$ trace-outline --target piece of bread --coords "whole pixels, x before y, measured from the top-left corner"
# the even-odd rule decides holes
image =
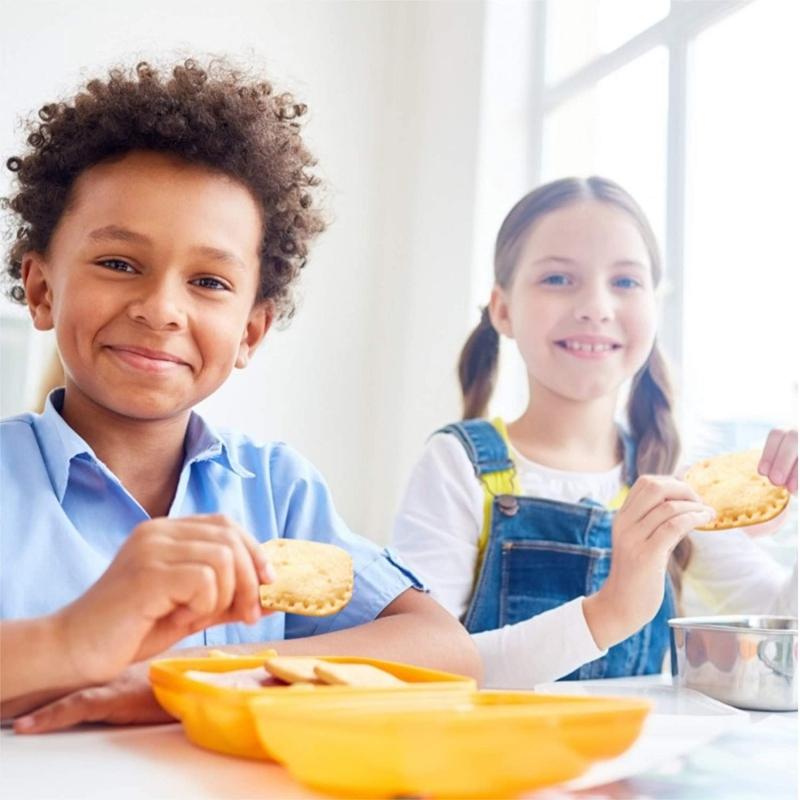
[[[405,685],[404,681],[389,673],[374,666],[367,664],[332,662],[322,662],[314,667],[314,671],[318,679],[327,684],[375,688],[391,687]]]
[[[275,581],[259,586],[261,606],[271,610],[310,616],[326,616],[340,611],[351,599],[353,588],[353,569],[351,556],[340,547],[313,541],[278,538],[262,544],[275,574]]]
[[[722,455],[703,460],[690,467],[684,477],[706,503],[715,509],[718,516],[709,524],[697,530],[716,531],[742,527],[763,523],[777,516],[788,505],[789,493],[785,488],[776,486],[757,472],[760,455],[760,450]]]

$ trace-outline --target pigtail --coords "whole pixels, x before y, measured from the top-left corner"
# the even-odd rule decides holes
[[[499,348],[499,336],[490,319],[488,307],[484,307],[480,321],[467,340],[461,352],[458,364],[458,373],[463,399],[463,420],[486,416],[489,401],[493,392],[496,380]]]
[[[678,461],[680,447],[678,429],[673,413],[673,393],[665,360],[656,343],[644,366],[633,380],[627,411],[631,432],[637,445],[636,474],[672,474]],[[669,562],[668,571],[676,593],[676,601],[680,599],[683,571],[688,564],[691,553],[691,542],[685,538],[675,548]]]
[[[627,410],[631,433],[637,445],[636,474],[672,474],[679,456],[679,436],[672,410],[673,402],[673,393],[666,363],[656,343],[646,363],[633,380]]]

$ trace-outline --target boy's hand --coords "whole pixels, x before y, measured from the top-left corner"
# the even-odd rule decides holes
[[[149,662],[132,664],[108,684],[77,690],[28,714],[15,720],[14,729],[16,733],[33,734],[50,732],[89,722],[101,722],[118,725],[166,723],[174,721],[161,707],[156,700],[148,679]]]
[[[769,434],[764,447],[758,467],[759,473],[767,477],[773,484],[784,487],[792,493],[797,495],[798,485],[798,434],[796,430],[785,430],[774,429]]]
[[[704,503],[689,485],[672,477],[656,476],[642,476],[635,483],[615,519],[612,532],[612,558],[609,576],[602,588],[595,594],[585,599],[583,605],[587,623],[599,648],[604,650],[631,635],[652,620],[662,603],[668,560],[675,546],[696,527],[707,523],[715,517],[715,511]]]
[[[100,684],[110,680],[131,663],[161,652],[182,638],[211,625],[232,621],[256,622],[265,613],[260,607],[258,585],[270,582],[272,576],[263,551],[251,537],[222,515],[200,515],[175,519],[160,518],[143,523],[135,528],[105,573],[87,592],[59,613],[63,640],[63,652],[58,655],[69,663],[82,684]]]

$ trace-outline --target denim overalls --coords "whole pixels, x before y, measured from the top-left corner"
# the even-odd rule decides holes
[[[489,532],[472,597],[462,622],[471,634],[520,622],[581,596],[587,596],[597,591],[608,577],[611,559],[611,534],[613,513],[594,501],[585,499],[576,504],[524,496],[502,494],[493,497]],[[584,665],[562,679],[566,680],[607,678],[660,672],[668,643],[668,620],[673,614],[673,590],[667,577],[663,603],[654,619],[631,637],[610,648],[606,655]],[[505,471],[514,468],[506,444],[497,429],[486,420],[469,420],[447,426],[439,431],[456,435],[463,445],[479,479],[490,473]],[[626,483],[631,484],[635,478],[635,452],[632,440],[624,435]]]

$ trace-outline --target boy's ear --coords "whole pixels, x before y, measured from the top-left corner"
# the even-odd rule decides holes
[[[31,251],[23,255],[21,267],[21,275],[25,293],[25,299],[36,330],[49,330],[54,327],[52,311],[52,293],[47,266],[43,257],[40,253]]]
[[[506,293],[502,287],[495,285],[492,290],[489,305],[489,312],[492,323],[496,330],[501,334],[513,339],[513,332],[509,312],[508,301]]]
[[[275,305],[270,299],[254,306],[250,313],[246,326],[241,339],[234,367],[241,369],[247,366],[250,359],[270,328],[275,316]]]

